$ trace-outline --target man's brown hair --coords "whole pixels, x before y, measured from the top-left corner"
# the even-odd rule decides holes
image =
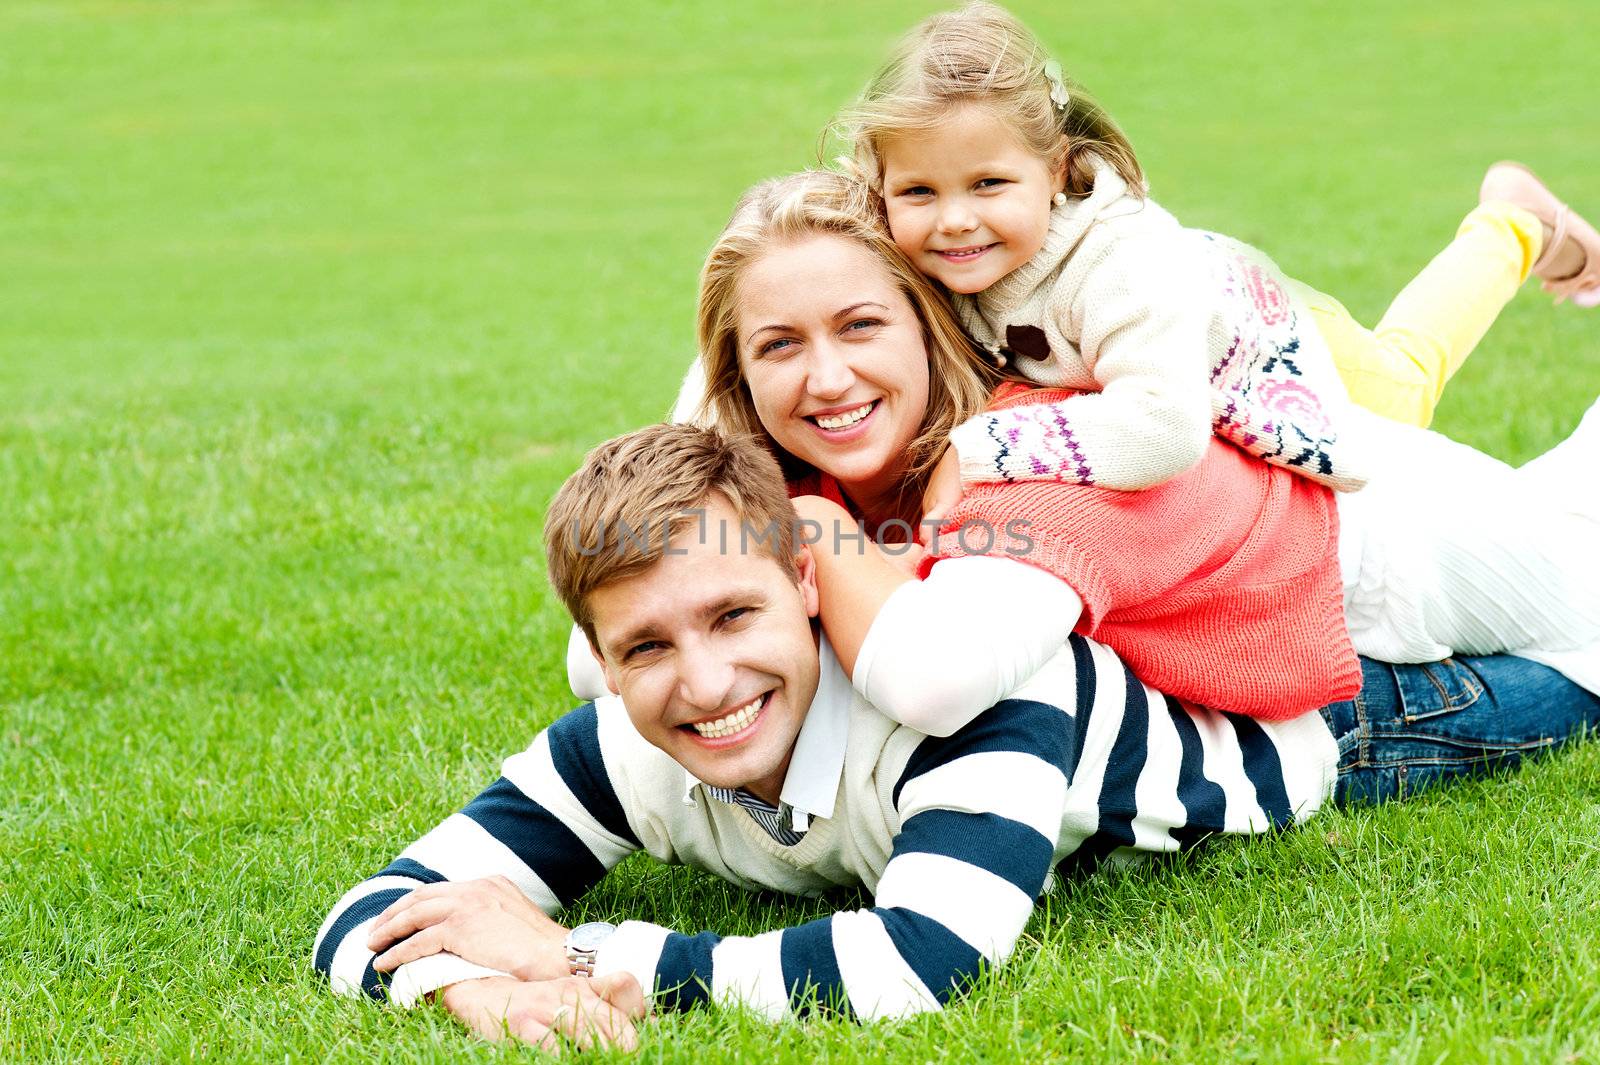
[[[588,596],[600,586],[644,572],[660,558],[673,537],[705,520],[703,512],[713,492],[726,500],[741,522],[740,536],[726,540],[728,550],[758,550],[775,560],[791,580],[798,581],[796,562],[796,516],[777,462],[756,438],[685,424],[656,424],[614,438],[595,447],[561,487],[546,514],[544,537],[549,578],[555,591],[593,646],[597,646]]]

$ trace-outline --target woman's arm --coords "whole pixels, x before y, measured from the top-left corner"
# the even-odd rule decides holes
[[[587,637],[579,626],[574,625],[571,630],[566,657],[567,675],[570,689],[579,700],[588,701],[603,697],[609,693],[604,673],[598,660],[592,651]]]
[[[802,517],[820,523],[824,535],[811,549],[816,563],[823,626],[854,687],[886,716],[932,736],[949,736],[1028,679],[1068,639],[1082,612],[1082,601],[1069,585],[1048,572],[1010,556],[975,556],[947,559],[936,564],[925,581],[916,581],[891,554],[872,542],[834,536],[835,522],[855,523],[842,508],[817,496],[795,501]]]
[[[904,554],[892,554],[863,535],[860,525],[843,507],[821,496],[800,496],[792,500],[801,522],[810,526],[802,535],[810,542],[809,550],[816,566],[821,606],[821,620],[837,658],[847,673],[853,673],[861,647],[879,611],[894,592],[906,583],[915,583],[913,560],[921,557],[918,545],[892,545],[891,549],[904,547]]]

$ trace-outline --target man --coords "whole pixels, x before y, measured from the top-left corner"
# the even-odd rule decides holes
[[[1264,722],[1182,706],[1137,682],[1111,652],[1077,635],[1019,690],[948,738],[930,738],[891,722],[855,693],[818,629],[815,575],[775,463],[756,442],[684,425],[650,427],[600,445],[561,489],[546,518],[550,580],[596,651],[613,694],[566,714],[505,763],[502,778],[334,905],[316,940],[314,963],[336,989],[410,1004],[430,992],[480,1034],[633,1044],[647,989],[657,1009],[736,1001],[774,1017],[815,1009],[837,1009],[864,1020],[936,1009],[1011,951],[1052,871],[1123,853],[1177,850],[1213,833],[1259,833],[1307,819],[1328,799],[1391,797],[1433,778],[1514,759],[1600,721],[1600,701],[1546,668],[1508,657],[1399,668],[1366,663],[1362,699],[1284,722]],[[569,931],[546,916],[578,899],[623,857],[642,848],[660,860],[694,865],[745,887],[805,893],[858,884],[875,892],[874,906],[751,937],[686,936],[639,920]],[[1495,688],[1517,691],[1514,707],[1495,703]]]

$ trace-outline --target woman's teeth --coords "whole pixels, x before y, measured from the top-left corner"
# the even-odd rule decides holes
[[[760,712],[764,696],[757,698],[749,704],[719,719],[707,722],[690,723],[697,733],[706,738],[718,738],[736,733],[749,726]]]
[[[829,430],[837,430],[850,427],[865,418],[873,409],[875,401],[863,405],[850,411],[828,416],[818,416],[814,419],[820,427]]]

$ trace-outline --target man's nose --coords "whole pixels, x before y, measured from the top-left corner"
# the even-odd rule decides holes
[[[826,399],[844,395],[854,383],[855,377],[848,360],[833,340],[829,339],[814,345],[810,355],[807,371],[807,391],[814,397]]]
[[[736,671],[727,657],[718,651],[715,641],[698,640],[679,647],[679,696],[692,710],[708,712],[723,708],[731,695]]]

